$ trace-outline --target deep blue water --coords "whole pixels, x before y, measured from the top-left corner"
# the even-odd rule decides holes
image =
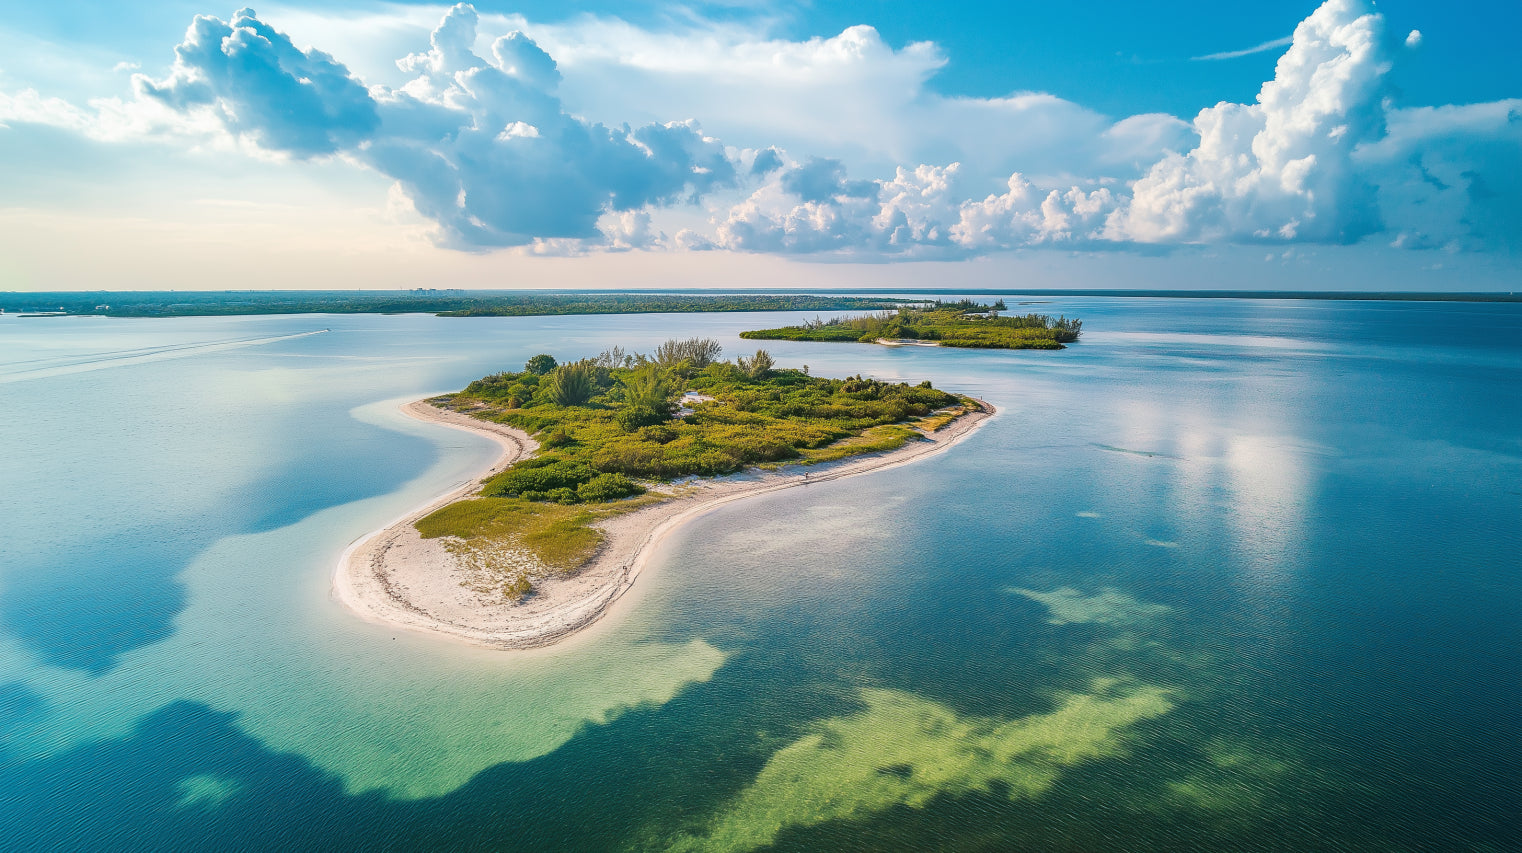
[[[486,652],[359,622],[326,597],[331,567],[348,542],[467,477],[494,454],[488,442],[404,420],[395,405],[521,363],[537,351],[575,359],[614,344],[646,352],[664,338],[713,335],[735,356],[755,348],[735,333],[796,319],[776,314],[467,319],[315,316],[152,320],[0,318],[0,847],[11,849],[847,849],[1259,851],[1522,850],[1522,305],[1066,298],[1028,308],[1084,318],[1084,342],[1054,354],[768,342],[779,362],[817,373],[933,382],[993,401],[1001,414],[953,451],[909,466],[728,506],[690,525],[612,617],[562,648],[526,655]]]

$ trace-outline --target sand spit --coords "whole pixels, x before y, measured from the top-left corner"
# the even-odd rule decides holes
[[[788,466],[776,471],[751,471],[726,477],[690,479],[657,489],[672,495],[661,503],[596,523],[606,540],[592,560],[574,575],[537,581],[535,593],[520,603],[507,602],[500,594],[481,589],[469,570],[437,539],[423,540],[413,523],[439,507],[477,492],[482,480],[534,451],[538,444],[520,430],[434,407],[421,400],[402,407],[408,416],[486,435],[502,445],[504,453],[491,467],[466,484],[431,501],[352,544],[340,558],[333,580],[333,597],[367,620],[441,634],[481,646],[521,650],[549,645],[596,621],[632,586],[666,537],[680,526],[723,505],[751,496],[864,474],[906,464],[947,449],[978,428],[996,411],[980,400],[981,410],[963,415],[923,439],[896,450],[812,466]]]

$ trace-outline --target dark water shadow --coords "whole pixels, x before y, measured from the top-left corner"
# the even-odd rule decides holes
[[[227,536],[264,532],[293,524],[323,510],[394,491],[435,463],[441,452],[428,440],[362,424],[343,414],[306,425],[301,432],[326,434],[321,443],[304,441],[301,433],[292,436],[293,453],[276,462],[263,475],[228,494],[217,495],[197,517],[160,524],[149,521],[100,536],[48,541],[42,551],[17,560],[6,570],[6,591],[0,598],[0,618],[5,630],[46,664],[99,674],[110,670],[124,653],[159,642],[174,633],[173,620],[186,605],[186,591],[178,576],[208,548]]]

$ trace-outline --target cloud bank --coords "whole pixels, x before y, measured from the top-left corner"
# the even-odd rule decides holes
[[[561,78],[553,59],[523,34],[514,32],[494,41],[490,60],[474,54],[478,17],[469,5],[452,8],[432,34],[430,50],[401,58],[398,67],[417,76],[401,88],[365,87],[340,63],[321,51],[300,49],[245,8],[228,21],[198,16],[178,48],[173,71],[165,81],[136,77],[139,95],[183,112],[210,111],[233,133],[268,151],[299,158],[340,154],[394,179],[419,213],[440,226],[442,243],[459,248],[518,246],[542,239],[602,239],[598,218],[692,198],[734,181],[736,171],[720,145],[688,122],[612,128],[568,115],[555,92]]]
[[[245,8],[226,20],[197,16],[163,79],[135,74],[133,98],[96,100],[86,109],[28,91],[0,95],[0,122],[49,124],[106,140],[149,137],[203,141],[279,159],[341,159],[386,176],[447,247],[470,250],[518,246],[554,253],[661,248],[880,258],[957,258],[1030,247],[1106,250],[1197,244],[1386,242],[1400,248],[1515,252],[1522,223],[1522,101],[1401,109],[1384,82],[1397,53],[1420,48],[1420,35],[1392,36],[1367,0],[1329,0],[1298,26],[1253,104],[1219,103],[1185,123],[1171,116],[1137,115],[1115,121],[1049,94],[1023,93],[989,99],[936,96],[924,84],[946,61],[934,45],[919,42],[894,51],[871,27],[853,26],[834,38],[794,42],[655,34],[604,19],[544,29],[554,50],[605,84],[593,95],[583,82],[567,106],[561,64],[520,29],[486,42],[476,10],[462,3],[446,12],[425,49],[396,61],[406,83],[368,86],[334,56],[296,43]],[[635,126],[588,121],[581,100],[622,99],[631,114],[654,113],[664,102],[681,111]]]
[[[717,246],[740,250],[808,253],[852,248],[917,257],[943,257],[1035,246],[1099,248],[1192,243],[1350,243],[1383,232],[1400,248],[1515,249],[1522,212],[1522,101],[1449,108],[1402,110],[1390,105],[1383,83],[1391,63],[1381,17],[1356,0],[1330,0],[1297,27],[1288,49],[1253,104],[1221,103],[1201,111],[1192,124],[1199,142],[1190,150],[1167,153],[1128,187],[1102,177],[1066,186],[1039,186],[1020,172],[1009,177],[1006,190],[978,200],[961,198],[955,190],[960,164],[900,169],[892,179],[878,181],[877,197],[803,196],[783,182],[762,188],[730,211],[718,230]]]

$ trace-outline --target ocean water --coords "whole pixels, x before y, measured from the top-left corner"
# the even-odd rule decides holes
[[[669,336],[714,335],[732,356],[755,348],[736,333],[798,319],[778,314],[469,319],[311,316],[153,320],[0,318],[0,849],[171,849],[1445,851],[1522,850],[1522,305],[1060,298],[1028,308],[1084,318],[1084,342],[1060,353],[1012,353],[768,342],[781,365],[936,384],[990,400],[1001,413],[952,451],[901,468],[726,506],[685,528],[612,615],[567,643],[529,654],[483,651],[354,619],[327,595],[334,562],[351,541],[470,476],[496,453],[489,441],[404,419],[397,405],[521,363],[538,351],[579,358],[615,344],[645,352]]]

